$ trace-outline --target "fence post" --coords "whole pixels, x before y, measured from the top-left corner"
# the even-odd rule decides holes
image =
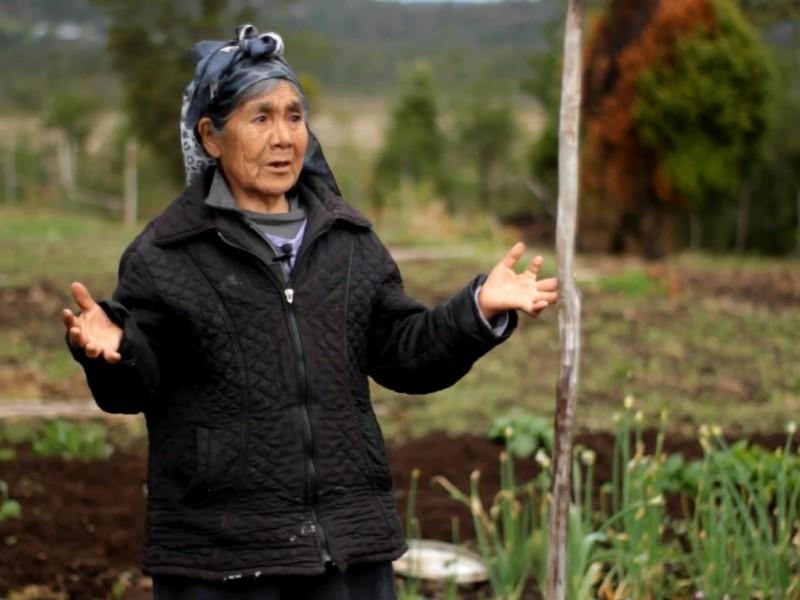
[[[552,495],[549,532],[547,578],[545,596],[546,600],[565,600],[568,584],[566,580],[568,527],[571,490],[571,467],[580,357],[580,294],[573,277],[573,263],[579,192],[579,156],[578,152],[582,78],[581,41],[586,0],[569,0],[566,21],[559,132],[557,236],[559,311],[560,369],[557,383]]]
[[[66,134],[62,131],[58,139],[58,143],[57,150],[59,175],[61,191],[66,197],[67,201],[71,203],[75,199],[76,193],[76,187],[75,168],[73,152],[74,148]]]
[[[17,183],[15,159],[16,149],[16,139],[14,135],[11,135],[6,138],[4,164],[4,198],[7,203],[12,203],[16,201],[16,195]]]
[[[137,143],[135,139],[131,139],[126,144],[125,149],[124,172],[124,200],[123,221],[125,225],[132,225],[136,222],[138,215],[138,190]]]

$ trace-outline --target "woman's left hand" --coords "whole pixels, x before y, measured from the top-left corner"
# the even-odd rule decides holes
[[[519,310],[533,317],[537,317],[543,309],[557,301],[557,278],[551,278],[539,280],[537,276],[544,259],[540,256],[535,256],[523,272],[516,274],[514,267],[525,252],[525,245],[521,242],[517,242],[508,253],[492,270],[483,284],[478,295],[478,305],[485,318],[490,319],[497,314],[510,310]]]

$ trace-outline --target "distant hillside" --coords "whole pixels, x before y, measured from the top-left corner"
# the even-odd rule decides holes
[[[265,18],[270,13],[284,25],[293,29],[313,29],[333,39],[358,43],[389,44],[400,43],[436,49],[445,49],[454,45],[474,48],[506,46],[532,47],[537,37],[537,25],[555,15],[558,2],[505,2],[490,4],[377,2],[370,0],[340,0],[334,3],[329,0],[305,0],[292,3],[281,13],[265,12]]]
[[[349,84],[382,86],[396,81],[398,69],[412,61],[423,59],[432,63],[436,72],[443,78],[444,87],[455,87],[481,70],[490,70],[500,78],[519,78],[525,73],[527,59],[541,46],[540,25],[556,16],[558,2],[509,2],[494,4],[407,4],[358,0],[342,0],[335,3],[336,11],[329,0],[308,0],[291,4],[284,12],[265,15],[261,22],[287,33],[288,57],[300,68],[311,71],[326,84],[336,86]],[[307,53],[303,41],[309,38],[315,40],[328,51]],[[288,43],[297,40],[297,46]]]
[[[408,3],[367,0],[276,0],[271,1],[233,0],[230,4],[235,7],[250,7],[262,15],[256,25],[268,29],[281,25],[284,30],[312,30],[334,41],[377,44],[399,42],[446,48],[456,41],[477,48],[480,44],[532,46],[536,37],[536,25],[559,14],[561,4],[558,0],[512,1],[486,4],[444,3]],[[88,0],[0,0],[0,19],[29,25],[41,21],[53,22],[70,21],[95,26],[102,25],[102,13],[93,7]],[[178,14],[190,12],[199,0],[182,0]]]
[[[556,16],[561,9],[558,0],[485,4],[439,4],[376,2],[372,0],[281,0],[277,2],[233,1],[234,6],[249,6],[257,12],[256,26],[281,32],[287,41],[287,56],[295,68],[313,74],[327,90],[346,90],[357,86],[360,91],[381,93],[395,86],[401,70],[414,60],[428,60],[439,75],[443,89],[457,89],[478,71],[489,70],[498,77],[514,81],[525,74],[527,58],[541,46],[540,25]],[[6,92],[0,103],[34,108],[43,99],[36,96],[44,81],[53,89],[68,88],[80,80],[82,88],[116,101],[116,84],[103,53],[105,17],[86,0],[0,0],[0,84]],[[233,23],[219,31],[219,37],[230,37]],[[180,2],[181,11],[191,10],[193,0]]]

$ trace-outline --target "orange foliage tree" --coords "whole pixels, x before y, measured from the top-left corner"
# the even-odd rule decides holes
[[[623,250],[626,236],[631,235],[641,244],[640,249],[646,256],[654,257],[663,251],[664,222],[671,208],[682,202],[662,173],[656,152],[642,144],[637,135],[634,119],[634,107],[637,99],[639,76],[652,64],[668,60],[681,40],[701,27],[713,27],[715,20],[714,8],[705,0],[612,0],[608,9],[594,21],[587,45],[584,78],[584,105],[586,140],[583,150],[583,188],[597,199],[602,212],[616,216],[611,250]]]

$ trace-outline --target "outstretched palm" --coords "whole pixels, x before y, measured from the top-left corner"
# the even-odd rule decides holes
[[[533,317],[537,316],[545,307],[557,301],[557,278],[551,278],[539,280],[537,276],[544,259],[540,256],[534,257],[524,271],[517,273],[513,269],[525,251],[525,245],[519,241],[492,270],[481,288],[478,298],[479,307],[486,318],[490,318],[499,313],[509,310],[519,310]]]
[[[81,311],[79,315],[75,315],[70,309],[66,308],[62,311],[62,319],[68,332],[71,343],[82,348],[88,357],[93,358],[100,356],[108,363],[116,363],[120,361],[119,347],[123,334],[122,329],[110,320],[103,309],[94,300],[86,287],[82,283],[74,282],[70,287],[72,295]]]

